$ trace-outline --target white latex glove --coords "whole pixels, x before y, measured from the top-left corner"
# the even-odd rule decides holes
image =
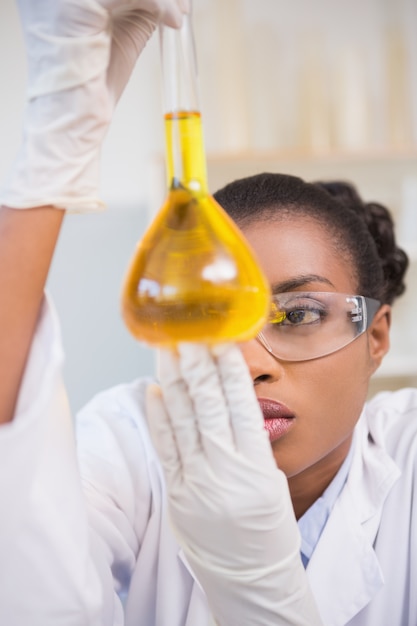
[[[128,80],[138,57],[159,21],[174,28],[181,25],[183,12],[188,11],[188,0],[18,0],[28,60],[28,87],[22,145],[5,185],[0,194],[0,204],[15,208],[28,208],[45,204],[76,211],[100,209],[103,204],[99,199],[98,192],[100,148],[115,106]]]
[[[192,569],[203,587],[216,620],[223,626],[269,626],[276,625],[315,626],[321,623],[300,557],[300,539],[285,475],[277,468],[247,367],[238,346],[225,346],[215,351],[201,345],[186,344],[179,346],[179,357],[168,351],[160,354],[160,386],[150,387],[147,398],[149,427],[166,476],[170,516],[174,531]]]

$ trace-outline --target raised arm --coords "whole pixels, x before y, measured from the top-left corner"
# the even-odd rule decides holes
[[[140,53],[159,19],[172,26],[180,25],[184,2],[180,0],[92,0],[87,4],[77,0],[18,0],[19,9],[26,46],[28,63],[28,84],[22,146],[0,195],[0,365],[0,424],[12,420],[18,393],[38,315],[44,287],[65,210],[88,211],[100,209],[102,205],[97,190],[100,149],[114,109]]]

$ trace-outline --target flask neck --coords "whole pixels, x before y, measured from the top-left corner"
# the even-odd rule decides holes
[[[189,15],[185,15],[181,29],[175,29],[160,25],[161,58],[162,62],[165,134],[166,150],[167,183],[169,189],[181,187],[199,193],[207,193],[207,182],[206,163],[201,115],[198,98],[196,60],[191,19]]]

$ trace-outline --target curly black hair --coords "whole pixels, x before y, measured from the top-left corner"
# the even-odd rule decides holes
[[[234,181],[217,191],[214,196],[217,201],[235,222],[243,229],[257,221],[290,219],[295,215],[317,220],[327,231],[332,242],[339,253],[346,255],[356,269],[357,285],[359,294],[377,299],[382,303],[390,304],[405,291],[404,277],[408,266],[408,256],[396,243],[393,219],[388,209],[381,204],[363,201],[353,184],[342,181],[318,182],[308,183],[298,177],[275,173],[263,173]]]

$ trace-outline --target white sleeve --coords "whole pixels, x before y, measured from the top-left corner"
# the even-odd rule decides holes
[[[128,597],[132,575],[138,563],[157,495],[161,492],[159,472],[154,471],[155,452],[151,446],[144,416],[145,390],[150,381],[143,378],[126,385],[120,385],[96,395],[80,412],[76,418],[77,453],[92,539],[92,548],[105,589],[112,585],[118,597],[129,606]],[[134,588],[133,594],[143,594],[146,585],[139,583],[139,587]],[[144,576],[149,577],[150,571],[145,558]],[[111,593],[104,598],[105,606],[111,601]],[[126,608],[126,621],[130,624],[128,615],[132,609]],[[112,610],[108,605],[105,614]]]
[[[59,322],[51,304],[45,299],[25,372],[14,420],[0,428],[0,494],[2,506],[0,521],[0,623],[10,626],[110,626],[123,624],[123,613],[120,601],[114,592],[111,571],[102,555],[105,548],[93,535],[89,528],[87,509],[82,489],[76,456],[73,426],[62,377],[63,352],[61,345]]]

